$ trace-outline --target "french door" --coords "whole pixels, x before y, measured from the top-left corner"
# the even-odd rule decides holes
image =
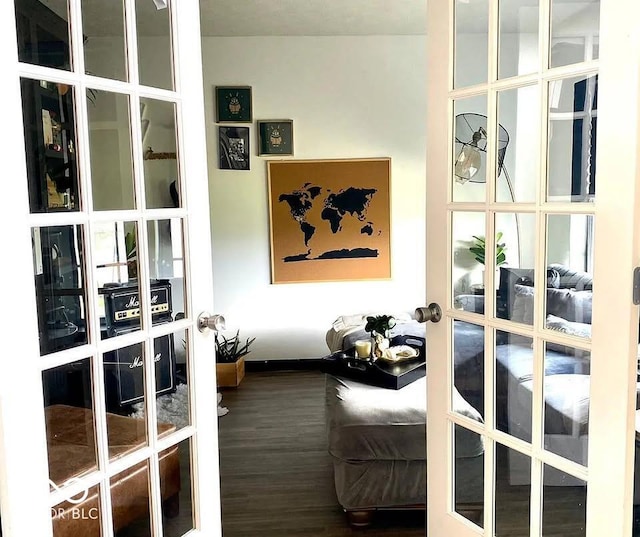
[[[444,306],[442,322],[428,326],[428,535],[433,536],[574,536],[631,535],[633,495],[638,311],[632,300],[632,274],[639,261],[638,138],[640,87],[638,81],[639,42],[636,24],[640,6],[632,0],[610,2],[551,0],[453,0],[429,2],[428,13],[428,169],[427,298]]]
[[[11,0],[0,5],[3,81],[5,206],[0,217],[4,231],[2,332],[5,343],[0,389],[0,504],[3,536],[145,536],[220,535],[220,525],[214,345],[211,335],[198,329],[198,314],[212,309],[211,255],[198,2],[194,0]]]

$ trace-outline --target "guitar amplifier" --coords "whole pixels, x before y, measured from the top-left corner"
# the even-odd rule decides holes
[[[107,399],[107,409],[116,412],[118,408],[139,402],[144,399],[144,369],[143,346],[141,343],[109,352],[104,354],[104,364]],[[156,396],[174,392],[176,387],[176,369],[173,333],[154,339],[154,355],[156,383]],[[114,329],[114,336],[120,335],[136,329],[130,327],[121,329]]]
[[[110,337],[115,336],[114,331],[123,328],[139,327],[141,311],[138,285],[134,280],[133,284],[108,284],[99,290],[100,294],[104,296],[105,312],[105,324]],[[165,321],[171,317],[172,310],[171,297],[171,283],[167,280],[151,280],[151,307],[152,321],[154,325]]]

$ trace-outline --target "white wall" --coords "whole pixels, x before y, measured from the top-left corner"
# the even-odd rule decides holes
[[[382,312],[411,311],[425,302],[425,197],[426,37],[375,37],[297,37],[203,38],[203,54],[209,157],[209,172],[213,243],[214,298],[215,310],[225,314],[229,331],[241,330],[241,337],[256,336],[249,360],[322,357],[328,353],[323,337],[337,315],[377,310]],[[252,85],[254,119],[294,119],[295,157],[301,159],[392,157],[392,280],[274,285],[270,283],[269,225],[265,158],[257,157],[255,123],[251,127],[251,171],[222,171],[217,166],[217,127],[214,123],[214,85]]]

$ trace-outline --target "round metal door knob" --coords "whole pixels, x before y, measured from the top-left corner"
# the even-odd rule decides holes
[[[217,332],[226,328],[226,322],[224,316],[217,314],[212,315],[208,312],[202,312],[198,317],[198,330],[203,333],[209,330],[213,330]]]
[[[439,322],[442,318],[442,310],[440,306],[436,303],[432,303],[425,307],[420,307],[415,310],[415,319],[419,322],[423,323],[429,321],[435,323]]]

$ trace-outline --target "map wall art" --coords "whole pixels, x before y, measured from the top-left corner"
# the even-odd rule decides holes
[[[370,159],[269,161],[268,166],[272,275],[272,283],[383,279],[391,278],[390,243],[390,173],[391,161],[388,157]]]

